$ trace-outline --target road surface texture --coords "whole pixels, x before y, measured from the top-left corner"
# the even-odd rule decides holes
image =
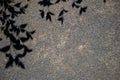
[[[10,67],[7,69],[5,69],[5,65],[8,59],[5,57],[4,53],[0,53],[0,80],[120,80],[120,0],[108,0],[104,4],[102,0],[84,0],[81,5],[84,6],[88,6],[87,11],[80,16],[79,17],[78,10],[76,9],[72,9],[71,5],[69,7],[70,2],[66,3],[69,5],[65,5],[63,6],[69,11],[65,17],[64,23],[62,26],[61,23],[56,20],[57,15],[53,16],[52,18],[52,22],[41,19],[39,11],[39,9],[43,8],[38,4],[39,0],[32,0],[28,3],[29,5],[25,15],[21,15],[16,19],[17,23],[16,24],[24,23],[28,23],[28,27],[26,27],[30,30],[36,30],[35,34],[33,36],[34,39],[26,43],[29,47],[33,49],[33,51],[25,56],[25,57],[21,59],[24,63],[26,68],[22,69],[17,66]],[[49,10],[54,12],[57,14],[61,10],[63,5],[57,5],[49,8]],[[2,46],[6,43],[2,42],[0,46]],[[23,0],[22,0],[24,4],[26,2]]]

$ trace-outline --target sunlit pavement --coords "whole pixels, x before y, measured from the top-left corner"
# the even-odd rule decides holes
[[[106,3],[103,3],[102,0],[84,0],[82,4],[84,6],[88,6],[87,11],[80,16],[78,15],[78,11],[77,9],[73,9],[68,5],[71,3],[66,3],[68,4],[63,6],[69,11],[65,17],[65,20],[63,25],[62,26],[60,22],[56,21],[56,17],[52,16],[52,22],[46,21],[45,19],[41,19],[40,15],[39,14],[39,9],[43,9],[37,4],[39,0],[30,0],[29,5],[25,15],[22,15],[17,18],[17,23],[28,23],[28,29],[31,30],[36,30],[36,32],[33,36],[34,39],[30,41],[26,44],[34,50],[30,53],[28,54],[22,59],[21,59],[24,63],[26,68],[22,69],[16,66],[11,67],[5,70],[5,66],[7,59],[3,53],[1,53],[0,58],[0,80],[120,80],[120,6],[120,1],[118,0],[107,0]],[[52,6],[49,10],[55,13],[57,17],[58,13],[61,9],[62,5],[57,5],[56,6]],[[0,45],[1,46],[5,44],[5,42],[1,42]]]

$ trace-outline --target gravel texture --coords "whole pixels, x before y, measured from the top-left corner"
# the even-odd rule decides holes
[[[87,12],[80,16],[78,15],[78,11],[77,9],[73,9],[69,6],[67,6],[71,3],[66,3],[68,4],[63,6],[69,11],[67,16],[66,14],[65,19],[63,26],[59,23],[61,22],[56,21],[56,17],[51,18],[53,19],[52,23],[48,21],[46,21],[39,16],[39,10],[41,7],[37,4],[39,0],[32,0],[29,2],[29,6],[26,11],[26,15],[22,15],[17,18],[17,23],[28,23],[28,29],[32,30],[36,30],[36,33],[32,36],[35,38],[27,43],[33,49],[32,53],[26,54],[28,55],[21,60],[25,63],[25,65],[26,69],[22,69],[16,66],[11,67],[7,69],[4,68],[5,64],[7,60],[4,54],[1,53],[0,58],[0,80],[120,80],[120,6],[120,1],[118,0],[109,0],[104,4],[102,0],[84,0],[82,4],[83,6],[87,6],[88,7]],[[56,12],[54,13],[58,13],[63,5],[61,4],[62,5],[58,5],[50,7],[50,10]],[[6,43],[0,43],[0,45],[4,45]]]

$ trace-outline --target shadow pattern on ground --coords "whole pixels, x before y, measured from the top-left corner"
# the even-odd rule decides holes
[[[28,6],[28,4],[27,4],[23,6],[21,6],[22,2],[16,3],[13,2],[13,0],[0,0],[0,8],[1,6],[0,15],[0,19],[2,26],[0,26],[1,34],[3,34],[9,42],[10,43],[6,43],[9,44],[4,46],[5,47],[0,48],[0,51],[5,54],[8,59],[7,63],[6,64],[5,68],[10,68],[8,67],[13,66],[13,63],[19,67],[23,68],[24,69],[25,67],[23,63],[20,59],[24,57],[25,56],[27,56],[25,55],[33,50],[31,49],[29,49],[24,43],[30,40],[31,39],[33,39],[32,36],[33,33],[34,35],[35,31],[30,31],[26,30],[27,24],[28,23],[24,23],[20,25],[16,25],[15,23],[16,23],[15,17],[16,19],[19,15],[24,14],[25,14],[25,11]],[[17,55],[15,56],[11,55],[14,53]],[[2,41],[2,38],[0,38],[0,41]],[[22,36],[24,35],[25,33],[25,36]],[[22,33],[23,35],[21,35]]]
[[[29,46],[25,45],[25,42],[27,42],[31,39],[33,39],[32,34],[36,33],[35,32],[33,29],[33,31],[29,31],[26,29],[27,25],[27,23],[24,23],[20,25],[14,24],[16,23],[16,19],[19,15],[24,14],[25,14],[25,10],[28,8],[28,4],[27,4],[23,6],[21,6],[22,2],[16,3],[15,4],[13,0],[0,0],[0,21],[2,25],[0,27],[0,34],[2,34],[6,37],[6,41],[7,39],[9,43],[6,43],[9,45],[5,45],[5,46],[1,48],[0,46],[0,52],[4,53],[8,59],[7,63],[6,64],[5,68],[9,68],[9,67],[13,66],[14,63],[19,67],[23,68],[24,70],[25,68],[24,64],[20,59],[26,56],[26,54],[32,51],[33,50],[27,47]],[[59,4],[59,3],[63,2],[63,6],[64,4],[65,3],[69,1],[70,0],[57,0],[53,3],[49,0],[40,0],[38,3],[39,5],[43,7],[43,9],[39,9],[41,18],[45,18],[47,22],[48,21],[52,22],[52,16],[56,15],[55,14],[55,13],[50,11],[49,8],[50,7],[53,5]],[[81,6],[81,3],[84,1],[82,0],[72,0],[74,1],[70,4],[74,10],[74,8],[78,9],[79,15],[82,15],[85,11],[86,13],[87,7],[88,6]],[[64,7],[64,5],[62,9],[58,14],[58,18],[56,19],[61,22],[62,25],[64,21],[64,14],[67,14],[67,12],[70,11],[65,9]],[[48,9],[48,10],[46,13],[44,9],[46,6]],[[4,40],[1,37],[0,36],[0,41]],[[11,54],[15,53],[16,55],[14,56]],[[106,1],[107,0],[103,0],[104,4]]]

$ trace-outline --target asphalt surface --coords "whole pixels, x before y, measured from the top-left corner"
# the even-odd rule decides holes
[[[7,59],[3,53],[0,54],[0,80],[120,80],[120,6],[120,1],[118,0],[108,0],[104,4],[102,0],[84,0],[81,5],[83,6],[87,6],[88,7],[86,13],[82,13],[84,14],[80,16],[78,15],[78,11],[77,9],[73,9],[69,6],[69,2],[65,5],[64,6],[69,12],[65,16],[65,20],[63,25],[59,24],[61,23],[55,20],[57,15],[52,17],[52,23],[48,21],[46,21],[39,16],[39,8],[43,9],[36,3],[40,0],[32,0],[29,2],[29,6],[26,11],[26,15],[22,15],[17,18],[17,24],[24,23],[28,23],[28,29],[32,30],[36,30],[36,32],[33,36],[34,39],[30,41],[26,44],[34,50],[30,53],[28,54],[22,59],[21,59],[25,64],[26,69],[22,69],[16,66],[11,67],[7,69],[4,68],[4,67],[6,63]],[[62,4],[60,5],[53,6],[48,10],[55,12],[56,14],[61,10]],[[5,44],[5,42],[1,42],[0,45],[1,46]]]

